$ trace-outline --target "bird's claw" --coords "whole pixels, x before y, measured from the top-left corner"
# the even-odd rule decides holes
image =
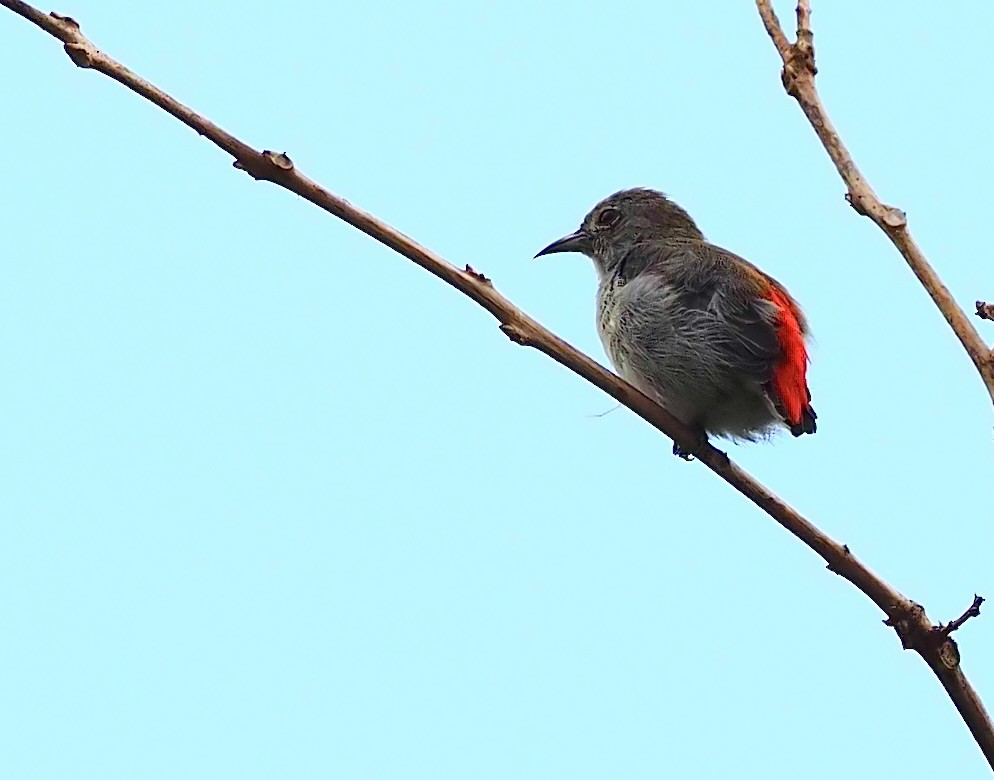
[[[697,434],[697,440],[691,447],[684,449],[679,442],[674,441],[672,451],[674,455],[688,462],[694,460],[694,455],[709,444],[705,431],[699,431]]]

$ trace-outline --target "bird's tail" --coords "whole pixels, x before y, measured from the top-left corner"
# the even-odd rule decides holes
[[[804,434],[814,434],[817,430],[817,414],[809,403],[802,408],[799,422],[789,422],[791,432],[794,437]]]

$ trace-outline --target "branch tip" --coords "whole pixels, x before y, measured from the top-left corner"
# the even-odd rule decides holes
[[[773,42],[775,47],[783,60],[786,61],[791,45],[786,36],[778,18],[772,6],[771,0],[756,0],[756,5],[768,34]]]
[[[797,28],[797,33],[798,37],[808,36],[812,36],[811,19],[811,10],[809,0],[799,0],[796,10]]]
[[[972,618],[980,616],[980,607],[986,601],[983,597],[976,594],[975,595],[972,603],[962,615],[945,625],[941,625],[936,628],[938,632],[947,637],[952,633],[962,627],[966,622]]]

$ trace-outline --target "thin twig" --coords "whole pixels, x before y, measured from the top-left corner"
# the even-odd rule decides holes
[[[945,625],[940,625],[939,630],[947,636],[960,628],[971,618],[980,616],[980,607],[986,600],[982,597],[975,594],[974,599],[970,607],[959,617]]]
[[[797,7],[797,38],[795,43],[790,43],[772,7],[771,0],[755,0],[763,23],[783,62],[782,79],[787,93],[795,98],[831,158],[848,189],[846,198],[855,211],[872,219],[895,245],[949,324],[974,364],[994,402],[994,356],[964,311],[957,303],[910,234],[905,213],[899,209],[882,203],[861,173],[834,127],[815,87],[815,65],[809,0],[800,0]]]
[[[233,156],[236,166],[259,180],[269,181],[297,194],[406,257],[481,305],[499,321],[501,330],[515,343],[535,347],[613,397],[696,456],[700,461],[825,560],[828,568],[852,583],[888,616],[886,623],[894,627],[904,647],[916,650],[934,671],[956,703],[964,697],[975,702],[975,711],[983,713],[982,704],[962,672],[955,643],[949,636],[940,643],[933,641],[937,627],[927,619],[923,608],[893,588],[852,555],[848,547],[833,540],[710,444],[700,445],[694,432],[642,393],[552,333],[497,292],[491,281],[470,267],[460,269],[373,216],[361,210],[302,175],[287,155],[268,151],[259,152],[175,100],[96,48],[81,32],[75,20],[42,13],[20,0],[0,0],[0,4],[24,17],[63,42],[74,64],[102,72],[151,101]],[[994,730],[987,721],[992,755],[994,757]]]

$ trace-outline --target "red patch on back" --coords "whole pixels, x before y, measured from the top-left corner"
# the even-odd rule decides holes
[[[782,353],[782,359],[774,366],[771,385],[773,391],[783,408],[788,423],[795,426],[802,421],[802,412],[809,403],[809,394],[806,377],[808,359],[804,338],[795,305],[786,293],[775,284],[771,284],[766,297],[777,306],[779,314],[777,328],[777,335]]]

